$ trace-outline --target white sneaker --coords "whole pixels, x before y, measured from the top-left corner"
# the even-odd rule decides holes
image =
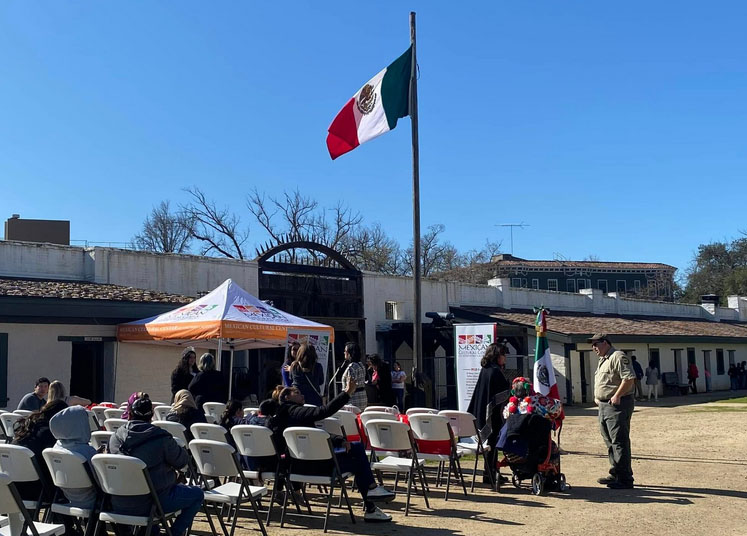
[[[392,501],[395,497],[395,493],[387,489],[382,486],[377,486],[377,487],[368,491],[367,496],[367,500],[375,502],[388,502]]]
[[[380,508],[376,507],[372,512],[366,512],[364,515],[364,521],[369,522],[390,522],[392,519],[391,515],[384,513]]]

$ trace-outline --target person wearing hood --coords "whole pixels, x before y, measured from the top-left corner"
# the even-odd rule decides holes
[[[210,353],[204,353],[199,360],[199,366],[200,372],[193,378],[188,387],[194,398],[198,409],[202,410],[203,403],[212,402],[226,403],[228,396],[228,386],[221,372],[216,370],[215,359]]]
[[[185,428],[185,437],[190,442],[193,438],[190,429],[191,425],[195,423],[207,423],[204,413],[198,409],[190,391],[183,389],[176,392],[172,406],[172,411],[166,415],[166,420],[182,424]]]
[[[134,392],[128,397],[127,405],[121,417],[122,419],[129,420],[131,408],[133,403],[139,398],[142,397],[148,398],[149,397],[146,393],[138,392]]]
[[[177,484],[177,471],[188,463],[188,455],[185,449],[179,446],[170,433],[152,424],[153,410],[152,404],[147,395],[143,394],[131,404],[128,423],[120,427],[111,438],[109,444],[109,451],[114,454],[122,454],[138,458],[146,464],[153,485],[165,512],[181,511],[174,521],[172,528],[173,536],[181,536],[187,531],[202,503],[204,495],[203,491],[198,487]],[[112,496],[112,508],[119,513],[133,515],[147,515],[152,503],[148,495],[141,496]]]
[[[49,423],[50,430],[57,440],[53,448],[81,455],[88,461],[96,454],[96,450],[89,444],[91,434],[87,410],[81,406],[73,406],[65,409],[53,416]],[[87,488],[60,488],[72,506],[81,508],[90,509],[94,507],[97,496],[95,487]]]

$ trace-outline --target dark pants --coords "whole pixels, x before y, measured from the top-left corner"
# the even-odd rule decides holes
[[[400,410],[402,413],[405,409],[404,404],[404,400],[405,390],[403,389],[393,389],[394,393],[395,393],[396,403],[397,406]]]
[[[370,465],[369,461],[366,456],[365,449],[362,443],[358,442],[350,443],[350,448],[349,452],[341,452],[336,455],[340,471],[343,473],[349,472],[354,474],[355,483],[363,498],[366,502],[369,489],[375,481]]]
[[[600,402],[599,409],[599,416],[600,432],[607,447],[610,465],[609,473],[622,482],[633,482],[633,476],[631,458],[630,431],[630,423],[634,408],[634,398],[632,394],[622,397],[620,406],[615,406],[608,402]]]
[[[641,379],[636,379],[635,382],[635,397],[638,398],[643,398],[644,394],[642,386]]]
[[[689,385],[691,390],[693,394],[697,394],[697,391],[696,378],[690,378],[689,381]]]

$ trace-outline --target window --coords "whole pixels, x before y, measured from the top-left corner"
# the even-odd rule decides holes
[[[688,365],[691,364],[695,363],[696,359],[695,349],[693,348],[687,348],[687,361]]]
[[[650,348],[652,349],[649,349],[649,361],[653,363],[656,368],[661,372],[660,363],[660,354],[659,349],[654,348]]]
[[[558,291],[558,280],[556,279],[548,279],[548,290],[553,291]]]
[[[597,283],[597,288],[603,292],[604,294],[608,293],[608,281],[606,280],[598,280]]]
[[[521,286],[521,278],[512,278],[511,282],[511,286],[516,288],[520,288]]]
[[[577,282],[577,286],[578,290],[589,288],[589,281],[586,279],[578,279]]]
[[[723,349],[716,349],[717,375],[725,375],[725,370],[724,353]]]
[[[617,293],[621,293],[623,294],[627,292],[627,284],[625,280],[617,280],[616,283],[616,291]]]
[[[634,280],[634,290],[636,294],[640,293],[641,288],[641,284],[640,280]]]
[[[397,314],[397,302],[393,301],[385,301],[385,318],[388,320],[396,320],[398,315]]]
[[[647,284],[648,294],[655,297],[657,294],[657,282],[654,280],[650,280]]]
[[[537,290],[539,289],[539,279],[534,278],[533,280],[532,278],[532,284],[531,288]]]
[[[566,282],[566,288],[567,292],[571,292],[575,293],[576,291],[576,281],[573,279],[568,279]]]
[[[729,365],[731,365],[735,364],[735,350],[728,350],[728,353]]]

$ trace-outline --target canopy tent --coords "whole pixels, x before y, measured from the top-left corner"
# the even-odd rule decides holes
[[[231,363],[233,363],[233,350],[240,350],[286,346],[289,332],[317,333],[328,336],[330,344],[334,341],[334,331],[332,327],[289,314],[263,302],[243,289],[229,278],[223,284],[201,298],[179,308],[153,317],[117,325],[117,341],[183,346],[196,345],[201,347],[216,348],[219,352],[226,348],[232,350]],[[229,399],[232,391],[232,372],[229,376]],[[334,368],[334,346],[332,344]]]

